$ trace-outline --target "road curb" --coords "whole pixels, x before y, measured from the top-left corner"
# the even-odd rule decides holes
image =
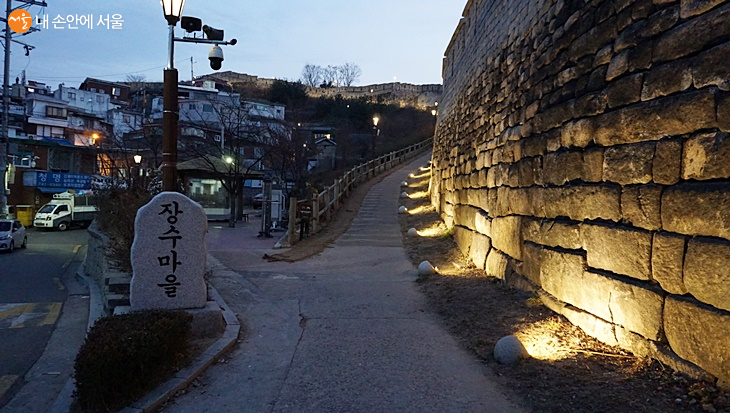
[[[199,376],[222,355],[230,349],[236,343],[241,327],[240,323],[236,316],[214,287],[208,283],[210,297],[221,307],[226,326],[222,336],[210,346],[189,366],[179,371],[170,379],[142,398],[121,411],[122,413],[153,412],[180,390],[188,385]],[[85,259],[79,267],[76,276],[80,281],[88,286],[90,298],[89,303],[89,318],[87,330],[91,328],[96,320],[105,315],[99,287],[93,280],[84,274],[85,264]],[[75,389],[74,378],[70,377],[52,407],[51,413],[68,413],[73,402],[72,395]]]

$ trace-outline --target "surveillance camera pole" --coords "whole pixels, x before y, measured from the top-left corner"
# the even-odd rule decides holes
[[[227,45],[235,45],[237,42],[235,38],[230,41],[222,41],[192,38],[175,38],[174,33],[175,25],[169,25],[168,60],[168,64],[164,71],[163,96],[163,148],[162,165],[163,191],[177,191],[177,160],[178,156],[177,145],[177,138],[179,114],[178,101],[178,72],[174,65],[174,42],[197,43]]]

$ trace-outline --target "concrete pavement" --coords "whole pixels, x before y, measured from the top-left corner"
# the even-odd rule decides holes
[[[387,177],[371,189],[350,229],[329,248],[317,256],[296,263],[268,262],[262,259],[264,253],[273,253],[274,240],[255,239],[254,222],[236,228],[212,227],[207,242],[214,272],[212,283],[243,323],[246,332],[243,342],[228,353],[224,361],[209,368],[199,380],[201,384],[168,404],[164,412],[369,412],[382,411],[415,412],[517,412],[525,411],[501,392],[490,378],[490,372],[459,346],[427,308],[424,298],[415,285],[416,271],[404,253],[397,213],[400,184],[411,172],[428,163],[430,155],[424,155]]]

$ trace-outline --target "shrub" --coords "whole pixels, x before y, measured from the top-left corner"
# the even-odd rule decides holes
[[[110,238],[110,249],[107,256],[123,271],[131,271],[130,249],[134,238],[134,223],[137,211],[141,207],[148,203],[153,196],[141,189],[112,188],[100,192],[97,199],[98,212],[96,220],[100,230]]]
[[[74,376],[76,387],[74,394],[78,408],[85,412],[102,412],[115,411],[138,399],[164,381],[188,362],[190,357],[192,316],[183,311],[157,310],[148,310],[123,315],[109,316],[99,319],[89,332],[76,358]]]

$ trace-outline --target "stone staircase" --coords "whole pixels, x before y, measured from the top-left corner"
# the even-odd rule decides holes
[[[107,314],[113,314],[116,307],[121,306],[129,306],[130,304],[129,298],[130,292],[131,274],[124,272],[111,270],[103,275],[103,288],[102,286],[103,303]]]

